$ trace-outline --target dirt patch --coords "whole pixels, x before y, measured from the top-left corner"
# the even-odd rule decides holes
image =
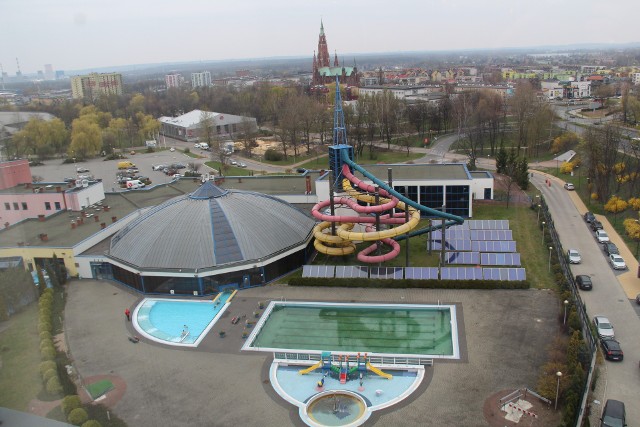
[[[528,195],[514,182],[512,182],[510,190],[510,204],[513,204],[527,206],[531,203]],[[506,196],[509,185],[509,179],[507,176],[500,174],[494,172],[494,193],[500,193],[506,200]]]
[[[531,395],[526,396],[524,399],[532,405],[527,411],[535,416],[527,414],[523,415],[518,422],[510,421],[504,417],[508,414],[500,409],[500,400],[516,390],[512,389],[506,389],[498,392],[488,397],[484,402],[483,411],[484,417],[490,427],[535,426],[548,426],[559,425],[562,417],[561,411],[555,411],[553,407]]]

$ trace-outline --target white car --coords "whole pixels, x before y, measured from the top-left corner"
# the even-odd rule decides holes
[[[608,234],[603,230],[597,230],[595,233],[596,239],[597,239],[599,243],[603,243],[611,241],[610,240]]]
[[[579,252],[577,250],[573,249],[569,249],[567,253],[567,257],[570,264],[580,264],[581,262],[581,256]]]
[[[618,270],[618,269],[623,270],[627,268],[626,264],[624,260],[620,255],[616,254],[610,254],[609,257],[609,261],[613,269]]]
[[[195,145],[194,143],[194,147],[195,149],[199,149],[201,148],[201,144],[200,143],[196,143]]]
[[[235,160],[231,160],[230,163],[232,165],[236,165],[239,163]]]
[[[247,166],[246,164],[242,163],[238,163],[238,167],[242,168],[246,168]]]
[[[83,173],[90,172],[88,171],[90,170],[85,167],[78,167],[77,169],[77,173]]]
[[[571,191],[571,190],[575,190],[575,188],[573,184],[571,183],[565,183],[564,186],[565,189]]]
[[[157,171],[161,171],[166,168],[167,168],[167,165],[161,164],[157,165],[153,165],[152,167],[152,170]]]
[[[597,315],[599,316],[594,316],[593,322],[597,329],[598,336],[602,338],[615,338],[614,331],[613,327],[607,317]]]
[[[169,151],[171,152],[175,152],[175,147],[171,147]]]

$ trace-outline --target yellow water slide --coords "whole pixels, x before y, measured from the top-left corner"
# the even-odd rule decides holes
[[[369,370],[378,375],[384,378],[388,379],[392,379],[392,375],[390,374],[388,374],[373,366],[369,363],[367,363],[366,366]]]
[[[322,361],[320,361],[315,364],[305,369],[299,371],[298,373],[303,375],[306,374],[307,374],[318,368],[322,366]]]

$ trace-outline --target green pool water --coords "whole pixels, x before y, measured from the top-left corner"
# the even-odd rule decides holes
[[[376,353],[434,355],[451,356],[454,352],[452,335],[451,312],[449,306],[366,306],[298,305],[287,303],[284,305],[275,305],[262,327],[250,344],[249,348],[362,352]]]

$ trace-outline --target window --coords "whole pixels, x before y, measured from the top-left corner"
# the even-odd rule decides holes
[[[463,217],[469,215],[469,186],[446,186],[446,212]]]
[[[22,203],[22,209],[24,210],[28,210],[28,207],[26,202],[22,202],[21,205]]]
[[[227,135],[229,132],[229,125],[227,124],[224,125],[224,130]]]
[[[6,202],[4,203],[5,209],[6,210],[11,210],[10,203]]]
[[[60,210],[61,209],[61,205],[60,202],[54,202],[55,204],[55,208],[56,210]]]
[[[51,203],[49,202],[45,202],[45,209],[47,210],[51,210]]]
[[[234,133],[238,131],[237,130],[236,124],[232,124],[232,130]]]
[[[221,132],[221,126],[220,125],[216,126],[217,135],[218,134],[222,133]]]
[[[436,186],[420,186],[420,204],[427,207],[434,209],[441,209],[443,202],[443,186],[440,185]]]
[[[14,210],[19,210],[19,204],[17,202],[13,202],[13,206]]]

